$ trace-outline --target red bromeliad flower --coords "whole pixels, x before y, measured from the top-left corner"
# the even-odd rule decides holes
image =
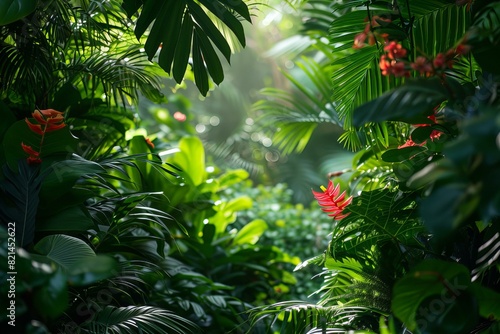
[[[322,192],[317,192],[313,190],[312,192],[324,212],[328,213],[328,216],[332,217],[336,220],[340,220],[348,216],[350,213],[342,214],[343,210],[352,202],[352,196],[346,199],[346,190],[339,195],[340,191],[340,184],[334,185],[332,181],[330,180],[327,188],[321,186]]]
[[[22,148],[29,156],[27,159],[28,164],[39,164],[43,161],[40,158],[41,148],[43,144],[46,133],[55,131],[65,127],[63,112],[58,111],[53,109],[46,109],[44,110],[35,110],[32,114],[32,116],[38,124],[33,123],[26,118],[25,121],[28,126],[30,130],[37,134],[42,136],[39,147],[40,147],[40,151],[34,150],[31,146],[21,143]]]

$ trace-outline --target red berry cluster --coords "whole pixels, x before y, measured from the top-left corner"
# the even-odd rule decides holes
[[[467,54],[470,49],[471,48],[462,41],[456,48],[452,48],[446,52],[437,54],[434,58],[423,56],[418,56],[414,62],[410,62],[405,59],[407,56],[407,51],[398,41],[391,41],[386,43],[384,50],[386,54],[382,55],[380,59],[379,66],[383,75],[393,75],[396,77],[410,77],[410,70],[412,69],[424,76],[442,75],[444,70],[453,68],[453,63],[457,57]]]

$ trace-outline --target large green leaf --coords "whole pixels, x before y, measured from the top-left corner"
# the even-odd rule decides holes
[[[80,232],[84,232],[95,226],[90,216],[84,207],[80,205],[73,205],[44,218],[40,218],[37,222],[36,229],[37,232],[52,232],[67,233],[71,231]]]
[[[427,326],[425,333],[439,333],[429,330],[433,326],[448,326],[448,331],[443,329],[440,333],[463,333],[466,331],[454,331],[450,328],[457,328],[464,320],[477,318],[478,309],[474,310],[473,305],[460,305],[468,309],[457,310],[454,306],[464,297],[468,297],[468,289],[471,283],[469,272],[465,266],[455,263],[432,259],[423,261],[404,277],[398,281],[394,287],[392,305],[393,312],[412,331],[418,327],[422,329]],[[450,310],[461,314],[451,314],[451,319],[446,314]],[[440,322],[444,320],[455,321],[450,324]],[[424,301],[426,305],[419,308]],[[428,307],[427,311],[422,307]],[[466,315],[467,310],[471,312]]]
[[[96,256],[94,252],[90,246],[82,240],[68,235],[57,234],[59,235],[51,235],[43,238],[34,246],[34,250],[40,254],[48,258],[60,266],[64,271],[69,272],[78,266],[80,262],[90,257],[91,258]]]
[[[245,47],[245,36],[242,24],[238,18],[239,15],[247,21],[251,21],[247,6],[242,0],[195,1],[191,0],[144,0],[135,29],[135,33],[138,39],[150,28],[145,47],[146,52],[150,60],[154,58],[159,48],[158,63],[169,74],[174,70],[174,78],[179,84],[182,79],[188,62],[188,53],[190,48],[193,56],[193,70],[195,74],[195,82],[200,91],[204,96],[208,91],[208,76],[205,68],[205,64],[214,82],[218,84],[222,81],[223,75],[219,57],[215,52],[213,45],[218,49],[226,60],[230,62],[231,48],[227,38],[222,33],[227,28],[240,42]],[[125,0],[123,5],[130,17],[140,8],[135,0]],[[200,61],[202,53],[204,61]]]
[[[102,166],[95,162],[87,160],[73,153],[69,159],[53,163],[50,167],[50,173],[45,178],[43,183],[41,192],[42,196],[52,197],[53,198],[58,199],[72,188],[79,179],[86,176],[105,172],[105,170]]]
[[[253,244],[257,243],[260,237],[268,227],[267,223],[261,219],[257,219],[250,222],[243,227],[236,235],[233,241],[234,244]]]
[[[0,4],[0,26],[8,24],[18,20],[26,16],[35,10],[37,2],[37,0],[2,0]]]
[[[424,123],[428,122],[427,116],[431,115],[436,106],[447,99],[449,95],[447,89],[438,78],[431,79],[416,79],[411,81],[384,94],[378,98],[364,104],[355,110],[353,121],[355,126],[360,126],[370,122],[379,122],[387,120],[398,121],[402,121],[414,124]]]
[[[205,161],[205,152],[201,140],[197,137],[183,137],[179,143],[179,151],[169,162],[182,170],[182,175],[189,180],[196,186],[199,185],[206,180]]]
[[[29,245],[34,239],[36,216],[39,203],[39,195],[42,178],[39,174],[39,168],[28,165],[26,161],[21,161],[18,165],[18,173],[13,173],[5,164],[3,167],[3,172],[5,179],[0,182],[0,217],[2,221],[15,223],[16,239],[23,248]]]
[[[27,158],[28,154],[23,151],[21,143],[28,145],[40,152],[40,158],[47,163],[41,165],[48,167],[50,160],[60,160],[58,155],[64,156],[76,151],[78,140],[71,133],[68,126],[53,132],[46,133],[43,140],[43,144],[40,149],[40,145],[42,137],[30,130],[28,126],[24,120],[20,120],[10,126],[6,133],[2,144],[5,150],[5,155],[7,162],[12,170],[17,170],[18,160]]]
[[[69,303],[69,296],[68,294],[66,276],[61,269],[56,271],[40,289],[35,290],[33,301],[34,305],[41,314],[50,319],[55,319],[61,315],[68,307]]]

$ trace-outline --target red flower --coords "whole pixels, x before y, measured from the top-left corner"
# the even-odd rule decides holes
[[[40,164],[42,163],[42,160],[40,158],[36,157],[33,157],[31,156],[27,158],[27,162],[29,165]]]
[[[409,147],[416,146],[422,146],[426,143],[425,141],[419,144],[416,143],[410,138],[403,144],[399,146],[398,145],[398,149]]]
[[[22,142],[21,144],[22,148],[25,152],[31,156],[39,157],[39,152],[35,151],[31,146],[27,145],[26,145]]]
[[[332,217],[336,220],[340,220],[348,216],[350,213],[342,214],[343,210],[352,202],[352,196],[346,199],[346,190],[339,195],[340,191],[340,186],[338,183],[335,187],[333,183],[330,179],[327,189],[321,186],[322,192],[317,192],[313,190],[312,192],[324,212],[328,213],[328,216]]]
[[[416,58],[415,62],[411,63],[411,67],[415,70],[421,72],[419,73],[428,76],[433,75],[434,71],[432,64],[430,63],[426,57],[420,56]]]
[[[25,117],[25,121],[31,131],[41,136],[39,147],[40,147],[40,151],[36,151],[30,146],[21,143],[22,148],[29,156],[27,159],[28,164],[39,164],[43,161],[40,158],[41,151],[46,133],[55,131],[65,127],[63,112],[58,111],[53,109],[47,109],[43,110],[35,110],[32,114],[32,116],[38,124],[33,123]]]
[[[433,61],[433,63],[434,67],[439,69],[440,68],[445,69],[447,64],[447,61],[445,56],[443,53],[439,53],[435,58]]]
[[[32,165],[33,164],[40,164],[42,161],[39,156],[40,156],[40,152],[35,151],[31,146],[27,145],[26,145],[22,142],[21,144],[22,148],[29,156],[27,159],[28,164]]]
[[[397,77],[401,77],[404,76],[409,77],[410,75],[409,71],[407,70],[405,65],[404,62],[399,62],[395,60],[389,60],[387,59],[387,55],[382,55],[380,59],[379,66],[383,75],[387,76],[392,74],[393,75]]]
[[[63,113],[52,109],[48,109],[44,110],[35,110],[32,114],[33,118],[37,121],[38,124],[34,124],[26,118],[25,120],[30,129],[34,132],[38,134],[43,136],[46,132],[52,132],[60,129],[66,126],[64,120]]]
[[[49,109],[47,110],[35,110],[32,114],[32,115],[36,120],[39,124],[52,124],[59,123],[64,121],[64,118],[62,113],[54,110],[53,109]]]
[[[407,51],[406,49],[402,47],[402,45],[394,41],[392,41],[384,47],[384,51],[387,51],[389,59],[405,58],[407,55]]]

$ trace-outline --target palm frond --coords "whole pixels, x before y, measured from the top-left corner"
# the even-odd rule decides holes
[[[304,57],[296,65],[301,71],[295,75],[284,73],[287,78],[293,86],[295,92],[291,93],[282,89],[266,88],[262,92],[268,99],[259,101],[252,107],[263,114],[262,121],[273,129],[279,129],[274,135],[274,141],[285,154],[302,151],[305,147],[318,124],[324,122],[339,124],[338,116],[330,100],[330,81],[328,77],[329,67],[322,65],[310,58]]]
[[[87,323],[80,327],[92,334],[111,333],[115,334],[130,333],[144,333],[150,334],[171,333],[183,334],[192,333],[197,333],[199,329],[194,323],[167,310],[149,306],[137,306],[119,307],[107,306],[96,313],[92,319]]]
[[[354,9],[354,8],[363,4],[362,0],[339,4],[333,8],[339,10],[353,9],[337,19],[332,22],[330,34],[335,56],[333,76],[333,100],[338,103],[337,109],[347,132],[341,139],[348,148],[355,149],[360,149],[362,141],[357,135],[352,123],[352,113],[355,108],[381,95],[385,92],[402,84],[404,80],[382,76],[378,64],[381,45],[378,44],[355,51],[347,51],[352,45],[356,34],[362,31],[365,17],[379,13],[390,14],[392,10],[391,6],[386,8],[368,7],[371,11]],[[411,37],[408,38],[410,47],[413,47],[413,59],[420,55],[435,55],[439,52],[443,52],[455,45],[463,36],[469,23],[469,19],[464,9],[452,4],[447,4],[433,0],[426,0],[417,2],[411,1],[408,8],[403,3],[399,12],[401,19],[412,22]],[[436,42],[437,37],[443,39]],[[457,77],[461,75],[458,69]],[[383,140],[388,141],[383,136]],[[461,69],[465,69],[462,65]]]
[[[288,301],[284,302],[279,302],[274,304],[256,308],[250,311],[250,318],[252,326],[255,326],[259,321],[270,320],[273,327],[279,328],[279,332],[283,334],[287,334],[308,333],[328,328],[332,330],[343,330],[343,332],[355,328],[353,321],[358,316],[369,313],[371,310],[366,307],[352,307],[339,305],[331,306],[324,306],[308,303],[301,301]],[[279,327],[278,322],[282,322]]]
[[[480,280],[489,269],[493,268],[498,265],[500,257],[500,232],[492,226],[489,226],[485,231],[484,238],[484,242],[479,246],[478,251],[478,257],[476,261],[475,268],[471,272],[472,277],[472,281]]]
[[[391,286],[375,274],[374,268],[377,264],[370,257],[373,253],[364,257],[361,252],[357,254],[357,260],[353,258],[345,258],[337,260],[327,255],[325,263],[326,270],[320,275],[325,279],[320,289],[314,293],[320,295],[319,305],[328,306],[336,305],[340,304],[346,306],[365,306],[377,311],[377,317],[381,314],[386,314],[390,312],[391,294]],[[372,267],[367,268],[369,262]]]
[[[423,1],[415,5],[410,4],[410,10],[415,14],[415,18],[413,31],[414,45],[414,57],[421,55],[436,55],[441,52],[445,52],[457,44],[462,39],[470,24],[470,16],[466,11],[465,6],[458,6],[454,4],[450,4],[444,5],[436,1]],[[422,8],[426,3],[429,7],[427,8]],[[422,10],[422,12],[418,12],[417,9]]]
[[[141,46],[137,44],[133,44],[124,49],[120,46],[107,52],[98,53],[94,53],[87,57],[76,55],[72,58],[70,63],[64,68],[64,72],[68,74],[73,83],[82,85],[88,96],[95,97],[99,97],[104,93],[108,103],[113,99],[115,105],[129,105],[133,103],[137,100],[139,90],[146,96],[154,101],[160,101],[162,98],[159,92],[160,85],[157,77],[150,73],[144,70],[149,64],[145,53],[141,52]]]

